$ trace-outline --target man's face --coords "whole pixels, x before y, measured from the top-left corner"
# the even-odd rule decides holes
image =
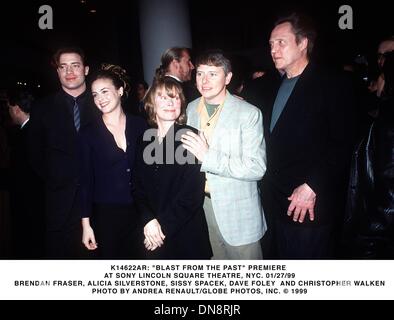
[[[18,124],[18,109],[19,107],[17,105],[13,106],[9,104],[8,103],[9,113],[9,114],[13,122],[13,123]]]
[[[179,76],[178,76],[181,81],[187,81],[191,80],[192,70],[194,69],[194,65],[192,64],[190,55],[185,51],[184,51],[180,60],[178,63],[178,72]]]
[[[58,76],[63,89],[68,93],[73,93],[71,92],[77,91],[86,87],[85,81],[85,77],[88,73],[90,67],[84,66],[81,58],[79,54],[75,53],[63,53],[59,59],[59,64],[57,70]]]
[[[271,49],[271,55],[276,68],[279,70],[283,70],[287,73],[292,70],[293,67],[302,59],[306,58],[306,51],[307,39],[303,39],[298,45],[296,42],[296,37],[289,22],[285,22],[276,26],[273,30],[269,41]]]
[[[380,44],[378,50],[378,56],[377,60],[379,68],[382,68],[385,60],[384,54],[391,51],[394,51],[394,41],[392,40],[387,40],[389,41],[385,41]]]
[[[207,103],[214,104],[220,104],[224,101],[226,93],[226,86],[230,83],[232,75],[231,71],[226,76],[223,67],[219,67],[208,65],[199,65],[197,69],[196,76],[196,81],[197,87],[199,91],[206,101]]]

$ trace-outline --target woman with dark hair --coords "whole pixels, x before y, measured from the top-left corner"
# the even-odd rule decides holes
[[[212,255],[203,207],[205,178],[195,157],[184,149],[180,140],[182,134],[189,130],[198,131],[186,125],[185,100],[181,85],[170,77],[155,79],[145,98],[145,106],[148,117],[148,121],[152,128],[146,131],[141,146],[141,152],[137,152],[136,168],[134,178],[134,198],[142,218],[145,238],[144,242],[148,258],[159,259],[209,259]]]
[[[95,104],[102,113],[101,119],[80,132],[81,136],[80,153],[80,168],[81,176],[79,192],[81,203],[83,234],[82,241],[87,250],[97,250],[97,258],[139,258],[138,246],[142,244],[142,239],[138,217],[134,208],[134,201],[131,195],[131,179],[134,172],[134,161],[137,141],[146,128],[145,122],[140,118],[125,114],[122,108],[122,100],[128,93],[128,85],[125,71],[118,66],[104,64],[93,78],[91,88]]]

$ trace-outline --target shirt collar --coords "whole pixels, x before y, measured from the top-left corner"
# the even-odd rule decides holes
[[[31,118],[27,118],[21,125],[20,129],[24,129],[23,128],[29,120]]]
[[[179,79],[179,78],[175,76],[170,74],[168,74],[164,75],[172,78],[181,83],[183,82],[183,81]]]
[[[72,96],[63,90],[62,90],[64,95],[67,99],[69,101],[73,103],[74,103],[75,99],[78,103],[84,101],[88,95],[88,90],[85,90],[83,93],[76,97]]]

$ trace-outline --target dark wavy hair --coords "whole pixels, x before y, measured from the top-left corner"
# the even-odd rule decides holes
[[[169,97],[173,98],[178,93],[181,101],[181,110],[180,115],[175,122],[179,124],[186,124],[186,100],[183,91],[182,86],[174,79],[170,77],[166,77],[162,78],[158,78],[154,80],[152,85],[149,89],[144,98],[145,108],[147,115],[147,120],[150,125],[157,128],[156,114],[155,107],[155,98],[159,91],[164,90]]]
[[[59,66],[60,56],[63,54],[69,53],[73,53],[78,54],[81,58],[82,62],[84,66],[87,66],[87,62],[85,52],[79,47],[61,47],[63,48],[59,48],[53,55],[51,60],[51,64],[56,70]]]
[[[116,89],[123,88],[123,93],[122,100],[127,98],[131,89],[130,84],[130,80],[125,70],[121,66],[111,64],[103,63],[98,71],[93,75],[91,79],[91,83],[99,79],[107,79],[111,80],[114,85]]]

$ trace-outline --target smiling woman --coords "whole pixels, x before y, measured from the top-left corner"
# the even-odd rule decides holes
[[[142,239],[138,239],[141,231],[131,194],[131,178],[134,171],[134,159],[137,140],[146,127],[145,122],[141,119],[124,113],[122,109],[122,100],[127,95],[129,87],[124,70],[118,66],[110,65],[103,65],[101,69],[93,76],[91,89],[96,107],[102,112],[102,117],[95,123],[81,131],[80,159],[81,184],[80,189],[82,216],[83,236],[82,241],[88,250],[96,252],[98,258],[139,258],[139,252],[138,246],[142,246]]]

